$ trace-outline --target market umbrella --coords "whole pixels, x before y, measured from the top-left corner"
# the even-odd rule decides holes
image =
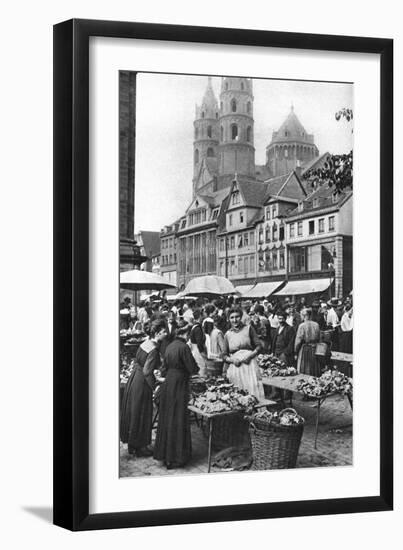
[[[120,273],[120,286],[123,288],[133,290],[160,290],[170,288],[176,288],[176,286],[166,281],[163,277],[151,272],[138,270],[131,270]]]
[[[220,295],[237,294],[236,289],[230,281],[224,277],[209,275],[193,278],[188,284],[183,292],[184,295]]]

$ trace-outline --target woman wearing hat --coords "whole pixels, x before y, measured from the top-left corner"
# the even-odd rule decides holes
[[[151,326],[149,338],[139,346],[136,356],[134,369],[128,381],[123,395],[120,422],[120,438],[122,442],[128,444],[128,452],[137,456],[152,456],[152,451],[147,447],[151,444],[153,404],[153,391],[155,387],[154,371],[158,369],[161,363],[159,349],[159,345],[167,335],[164,321],[156,321]]]
[[[198,372],[198,367],[187,343],[190,327],[184,320],[180,319],[176,330],[175,339],[166,348],[164,362],[166,377],[161,389],[158,424],[154,452],[154,459],[164,461],[168,469],[182,467],[191,459],[191,444],[190,419],[188,410],[189,394],[189,378]]]

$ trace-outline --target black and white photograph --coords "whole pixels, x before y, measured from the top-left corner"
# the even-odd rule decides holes
[[[229,76],[151,73],[119,71],[119,124],[120,336],[119,369],[120,412],[119,473],[120,478],[326,467],[353,466],[353,164],[354,84],[350,82],[327,82]]]

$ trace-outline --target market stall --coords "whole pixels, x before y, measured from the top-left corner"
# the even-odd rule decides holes
[[[320,377],[316,377],[305,374],[298,374],[294,367],[286,365],[272,356],[266,355],[262,355],[258,357],[258,361],[263,373],[262,378],[263,385],[278,388],[279,390],[291,392],[290,405],[292,405],[292,393],[297,392],[316,402],[316,414],[315,437],[314,448],[317,449],[317,442],[321,407],[325,400],[331,396],[336,394],[345,395],[349,402],[351,408],[353,407],[352,394],[353,390],[352,379],[335,369],[330,369],[324,372]]]

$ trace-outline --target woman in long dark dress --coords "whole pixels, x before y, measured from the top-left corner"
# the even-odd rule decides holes
[[[167,336],[165,321],[155,321],[151,327],[150,338],[141,344],[136,354],[135,367],[127,383],[122,402],[120,424],[120,438],[122,442],[128,444],[128,452],[137,456],[151,456],[152,452],[148,447],[151,443],[153,407],[153,391],[155,387],[154,371],[160,367],[161,363],[159,348],[160,342]]]
[[[189,380],[192,375],[197,373],[199,369],[186,341],[189,335],[190,326],[181,322],[178,326],[175,339],[167,348],[165,352],[164,365],[166,372],[166,378],[161,389],[159,412],[159,418],[154,449],[154,458],[165,462],[168,469],[182,467],[190,460],[192,451],[191,444],[190,419],[188,410],[189,394]]]

